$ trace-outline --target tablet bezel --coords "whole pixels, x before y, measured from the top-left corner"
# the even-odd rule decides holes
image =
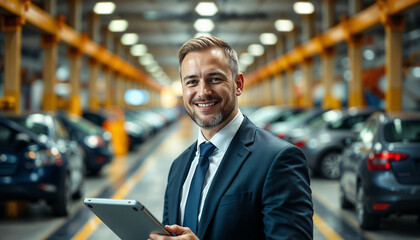
[[[171,235],[159,221],[137,200],[129,199],[92,198],[85,198],[83,202],[97,217],[121,239],[147,239],[150,233],[154,232],[155,233],[171,236]]]

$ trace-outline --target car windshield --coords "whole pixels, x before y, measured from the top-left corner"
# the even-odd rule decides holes
[[[48,127],[44,124],[48,121],[50,121],[51,120],[45,117],[41,114],[31,114],[30,116],[24,117],[25,116],[13,118],[10,120],[12,120],[36,134],[39,135],[43,134],[48,136]]]
[[[342,116],[341,112],[334,110],[330,110],[314,118],[307,123],[307,127],[310,129],[315,130],[320,128],[327,123],[330,122],[337,120],[338,118]]]
[[[90,133],[91,134],[95,134],[97,135],[102,134],[103,130],[102,129],[91,122],[78,117],[69,115],[68,118],[76,127],[76,128],[80,129],[84,132]]]
[[[385,136],[385,140],[388,142],[420,142],[420,120],[412,120],[408,121],[408,120],[395,119],[390,123],[386,124],[384,130]]]

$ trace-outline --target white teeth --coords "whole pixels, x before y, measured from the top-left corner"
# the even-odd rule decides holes
[[[216,103],[209,103],[205,104],[198,104],[199,107],[207,107],[212,106]]]

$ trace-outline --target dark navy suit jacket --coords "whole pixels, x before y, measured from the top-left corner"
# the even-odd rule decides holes
[[[216,173],[205,201],[197,235],[201,239],[217,240],[230,239],[313,239],[313,210],[309,177],[307,163],[303,154],[300,149],[278,138],[270,133],[258,128],[245,117],[244,121],[233,139]],[[173,162],[170,171],[165,195],[163,224],[179,224],[179,209],[183,185],[196,151],[196,143],[194,143]]]

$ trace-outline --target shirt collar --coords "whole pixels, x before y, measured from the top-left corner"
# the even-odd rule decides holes
[[[238,108],[238,112],[234,119],[232,120],[218,132],[209,140],[219,151],[226,152],[233,138],[240,127],[244,119],[244,117],[239,109]],[[197,150],[197,152],[201,143],[206,142],[206,140],[202,134],[201,129],[200,131],[198,131]]]

